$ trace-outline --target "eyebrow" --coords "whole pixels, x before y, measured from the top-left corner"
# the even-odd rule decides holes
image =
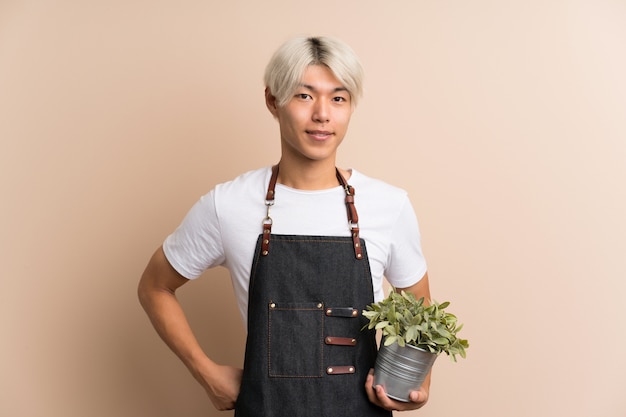
[[[306,84],[299,84],[299,86],[315,92],[317,91],[316,88],[310,85]],[[341,91],[349,92],[348,89],[342,86],[341,87],[337,87],[332,90],[334,92],[343,92]]]

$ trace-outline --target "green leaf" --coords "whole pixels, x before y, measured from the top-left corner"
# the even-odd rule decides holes
[[[418,336],[418,326],[413,326],[407,327],[405,338],[406,341],[410,343],[412,341],[416,340]]]
[[[375,325],[375,329],[381,329],[389,325],[389,321],[382,321]]]
[[[452,336],[450,332],[444,328],[440,328],[438,331],[438,332],[440,335],[441,336],[448,339],[452,338]]]
[[[385,338],[384,342],[384,346],[388,346],[396,342],[397,338],[396,336],[389,336]]]

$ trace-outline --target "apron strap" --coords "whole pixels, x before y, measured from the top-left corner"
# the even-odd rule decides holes
[[[261,254],[265,257],[269,252],[269,247],[271,231],[272,224],[273,222],[270,216],[270,207],[274,205],[275,192],[275,188],[277,180],[278,174],[278,163],[272,167],[272,172],[265,200],[265,204],[267,208],[267,212],[266,216],[263,221],[263,236],[261,250]]]
[[[339,181],[346,193],[345,204],[346,204],[348,221],[351,232],[356,258],[361,259],[363,258],[362,249],[360,244],[358,220],[358,216],[354,202],[354,198],[355,192],[354,187],[350,186],[337,168],[336,169],[336,174]]]
[[[346,192],[345,202],[347,210],[347,215],[355,252],[355,257],[359,260],[363,258],[362,249],[360,244],[358,220],[358,216],[354,202],[354,198],[355,192],[354,187],[350,186],[336,167],[336,176],[339,182]],[[272,167],[272,172],[266,195],[265,202],[267,209],[267,214],[263,221],[263,237],[261,251],[261,255],[266,256],[269,252],[269,247],[272,223],[273,222],[270,216],[270,207],[274,204],[275,194],[275,190],[279,169],[278,163]]]

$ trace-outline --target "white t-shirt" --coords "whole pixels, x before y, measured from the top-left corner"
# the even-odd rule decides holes
[[[188,279],[198,278],[208,267],[223,266],[229,269],[239,309],[245,324],[247,319],[248,285],[256,242],[267,214],[265,198],[271,173],[270,166],[245,173],[231,181],[218,185],[193,206],[180,225],[165,241],[163,247],[165,255],[175,270]],[[383,276],[395,287],[408,287],[420,281],[427,269],[421,247],[418,223],[412,206],[405,191],[352,170],[348,182],[355,190],[355,204],[359,219],[360,236],[365,242],[371,269],[375,301],[384,299]],[[273,221],[272,234],[331,236],[350,236],[345,203],[345,190],[340,186],[320,191],[304,191],[276,184],[274,204],[269,214]]]

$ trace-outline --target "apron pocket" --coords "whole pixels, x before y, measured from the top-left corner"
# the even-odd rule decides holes
[[[292,303],[270,302],[268,306],[269,310],[268,331],[269,377],[322,377],[324,372],[323,368],[324,324],[324,306],[322,302]]]

